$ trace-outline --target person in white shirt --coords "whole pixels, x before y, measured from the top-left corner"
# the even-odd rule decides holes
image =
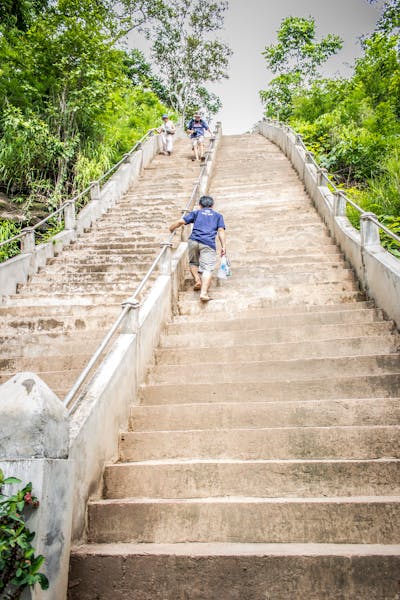
[[[162,141],[163,150],[160,152],[166,155],[171,155],[173,148],[173,143],[174,135],[176,130],[175,125],[166,113],[162,117],[163,124],[155,130],[161,135]]]

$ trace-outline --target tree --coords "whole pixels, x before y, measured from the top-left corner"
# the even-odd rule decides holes
[[[219,105],[218,98],[205,89],[206,82],[215,82],[227,77],[228,60],[232,52],[227,44],[217,39],[212,39],[210,35],[222,28],[227,2],[220,0],[168,0],[166,4],[167,16],[157,20],[152,28],[152,57],[156,66],[158,76],[167,92],[169,103],[173,109],[180,113],[183,117],[196,106],[204,108],[211,113],[217,112]]]
[[[389,0],[384,3],[380,17],[377,24],[376,31],[382,32],[386,34],[392,34],[399,35],[400,31],[400,0]],[[371,4],[375,4],[378,0],[366,0]]]
[[[278,76],[269,83],[269,89],[260,91],[260,97],[266,105],[266,115],[278,117],[285,120],[291,115],[293,99],[298,90],[309,87],[319,76],[318,68],[330,57],[335,54],[341,49],[343,42],[339,36],[330,34],[318,42],[316,38],[315,22],[313,18],[289,17],[284,19],[278,32],[278,44],[267,46],[262,53],[266,60],[268,68]]]
[[[22,0],[9,0],[1,6],[3,11],[7,10],[7,19],[0,24],[0,189],[13,197],[27,198],[26,206],[30,207],[31,201],[47,208],[57,205],[64,195],[76,191],[76,185],[86,185],[89,178],[101,174],[97,169],[110,166],[109,161],[117,160],[159,117],[165,109],[151,92],[138,93],[132,86],[138,82],[130,82],[125,52],[115,44],[124,26],[128,27],[126,13],[116,14],[109,8],[117,4],[109,0]],[[145,7],[150,5],[150,1],[124,0],[130,11],[138,10],[136,21],[131,20],[129,26],[142,23]],[[44,8],[39,14],[34,8],[40,5]]]
[[[0,4],[0,22],[7,27],[15,27],[20,30],[25,31],[32,22],[35,17],[41,13],[48,5],[48,0],[3,0]]]

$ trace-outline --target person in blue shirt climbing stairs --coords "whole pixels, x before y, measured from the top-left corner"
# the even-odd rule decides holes
[[[200,290],[200,301],[207,302],[211,299],[208,293],[211,282],[212,275],[216,265],[217,260],[216,251],[216,237],[218,236],[221,247],[221,256],[224,256],[226,252],[226,239],[224,218],[221,214],[213,210],[214,201],[212,197],[208,196],[202,196],[199,201],[199,209],[192,211],[168,227],[171,232],[183,225],[193,224],[193,228],[188,243],[190,271],[194,278],[194,290]]]
[[[189,122],[187,126],[187,131],[190,137],[192,144],[192,161],[199,160],[204,161],[205,157],[204,155],[205,151],[205,132],[210,131],[207,123],[202,119],[200,114],[197,112]]]

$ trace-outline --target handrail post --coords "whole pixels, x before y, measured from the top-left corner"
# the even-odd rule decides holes
[[[170,276],[172,272],[172,260],[171,262],[172,254],[171,250],[172,248],[172,243],[170,242],[160,243],[160,247],[165,249],[160,258],[159,265],[159,271],[161,275],[165,275]]]
[[[300,134],[296,134],[295,139],[295,143],[296,145],[300,145],[302,142],[302,138]]]
[[[323,185],[326,178],[326,176],[328,172],[325,168],[319,167],[317,173],[317,186],[319,187]]]
[[[122,323],[121,328],[121,333],[128,334],[136,334],[139,328],[139,314],[140,302],[133,297],[131,297],[122,303],[123,308],[130,307]]]
[[[361,245],[363,248],[380,245],[380,241],[379,228],[371,219],[372,218],[376,219],[377,218],[375,214],[371,212],[368,212],[361,215],[360,218]]]
[[[33,229],[26,229],[24,233],[24,235],[21,239],[21,254],[29,254],[34,252],[35,248],[35,230]]]
[[[72,201],[64,206],[64,226],[65,230],[74,230],[76,226],[76,216],[75,203],[76,202]]]
[[[313,156],[314,156],[312,152],[310,151],[306,151],[305,156],[305,163],[309,164],[313,162]]]
[[[335,217],[339,217],[346,216],[346,205],[347,207],[346,199],[342,192],[339,191],[334,194],[333,209],[334,215]]]
[[[90,196],[91,200],[95,200],[96,201],[100,200],[100,185],[99,181],[95,181],[91,183],[90,194]]]

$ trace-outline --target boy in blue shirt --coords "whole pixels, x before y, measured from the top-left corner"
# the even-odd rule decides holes
[[[173,224],[169,228],[171,232],[183,225],[193,223],[193,229],[188,241],[189,255],[189,267],[195,281],[194,286],[194,290],[200,290],[200,301],[207,302],[211,299],[208,294],[213,271],[216,265],[216,246],[215,242],[217,234],[221,245],[221,257],[226,253],[226,243],[225,226],[223,216],[212,209],[214,202],[210,196],[202,196],[199,201],[199,210],[195,210],[189,213]]]
[[[200,152],[200,159],[203,161],[205,158],[204,153],[205,131],[210,131],[207,123],[202,119],[200,114],[196,113],[193,118],[189,122],[187,127],[187,131],[190,135],[190,137],[192,144],[192,161],[199,158],[199,150]]]

